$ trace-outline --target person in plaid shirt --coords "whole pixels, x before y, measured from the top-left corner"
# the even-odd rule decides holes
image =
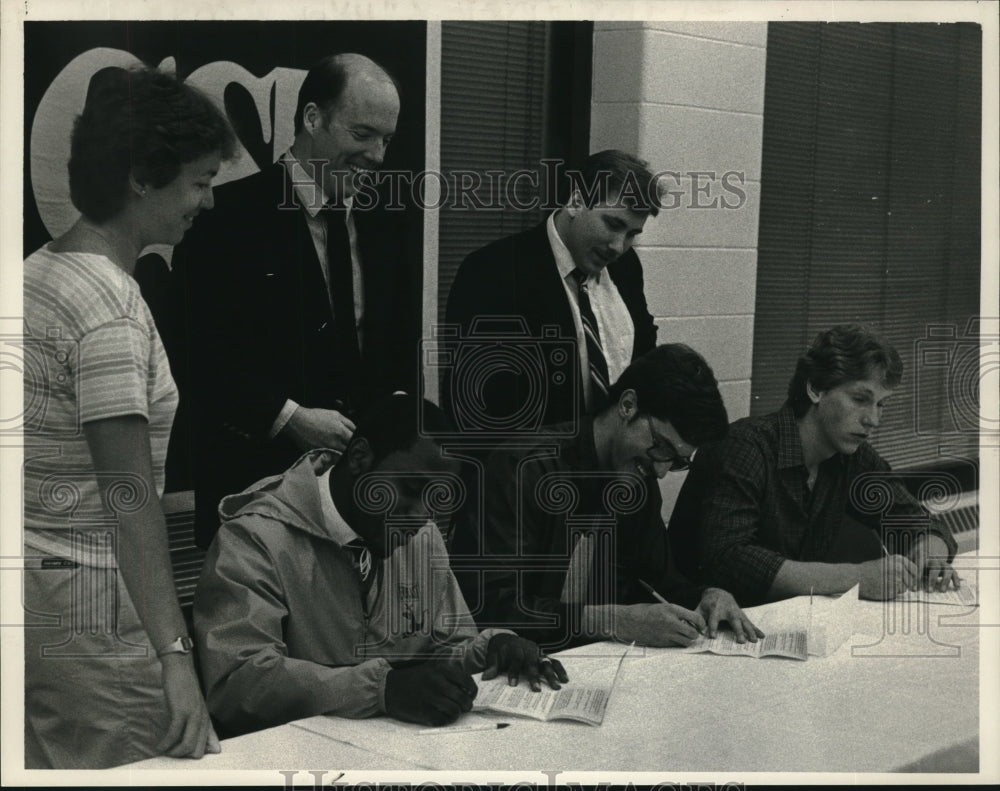
[[[902,363],[896,350],[881,337],[858,325],[840,325],[819,334],[797,364],[785,405],[776,413],[735,421],[725,439],[699,453],[679,496],[668,530],[679,566],[703,581],[732,591],[742,606],[814,592],[818,594],[842,593],[859,583],[862,598],[890,599],[909,589],[959,587],[959,578],[950,564],[957,547],[947,527],[934,521],[906,489],[867,440],[880,424],[883,407],[902,377]],[[876,532],[860,563],[834,561],[845,513]]]

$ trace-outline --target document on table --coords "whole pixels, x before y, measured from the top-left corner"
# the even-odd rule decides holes
[[[755,642],[737,643],[732,632],[719,632],[715,638],[701,636],[683,650],[688,653],[709,652],[724,655],[751,656],[757,658],[768,656],[780,656],[795,659],[804,660],[808,659],[807,634],[806,630],[795,630],[769,634]]]
[[[815,607],[813,603],[813,597],[809,596],[809,611],[808,626],[810,655],[825,657],[834,653],[853,636],[859,597],[860,585],[856,585],[845,593],[835,598],[827,596],[816,596]]]
[[[611,690],[595,687],[566,686],[559,690],[554,690],[543,687],[541,691],[533,692],[524,686],[510,687],[504,677],[480,684],[474,708],[486,708],[506,713],[526,716],[541,720],[568,719],[598,725],[602,722]]]
[[[614,668],[614,674],[604,683],[575,684],[571,681],[558,690],[553,690],[543,685],[540,691],[534,692],[524,685],[510,687],[505,676],[478,683],[479,690],[474,703],[474,709],[489,709],[509,714],[525,716],[544,721],[560,719],[574,720],[594,725],[601,725],[620,666],[630,646],[624,649]],[[572,678],[572,670],[567,659],[567,669]]]
[[[978,584],[963,584],[960,588],[946,591],[908,591],[897,598],[898,601],[911,602],[920,602],[958,606],[978,606]]]

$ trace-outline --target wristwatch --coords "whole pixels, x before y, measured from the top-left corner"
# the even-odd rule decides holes
[[[194,645],[193,640],[187,635],[177,637],[175,640],[157,652],[157,658],[162,657],[168,654],[176,653],[187,654],[191,653]]]

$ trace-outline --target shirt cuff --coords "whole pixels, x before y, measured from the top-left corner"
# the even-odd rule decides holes
[[[273,423],[268,435],[268,439],[274,439],[286,425],[299,406],[294,400],[287,399],[284,405]]]
[[[378,694],[378,707],[379,713],[387,713],[385,701],[385,694],[386,678],[388,674],[392,669],[391,663],[386,658],[378,658],[375,663],[374,677],[374,682],[377,686]]]
[[[480,672],[485,669],[487,650],[490,639],[499,634],[515,634],[511,630],[500,628],[487,628],[478,635],[467,642],[463,647],[462,663],[465,670],[471,673]]]

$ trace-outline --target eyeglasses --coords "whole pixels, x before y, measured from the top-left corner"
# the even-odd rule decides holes
[[[669,439],[657,432],[653,425],[651,415],[646,415],[647,423],[654,442],[653,446],[646,450],[647,456],[656,463],[670,463],[669,471],[680,471],[690,468],[694,453],[690,456],[682,456],[676,449]]]

